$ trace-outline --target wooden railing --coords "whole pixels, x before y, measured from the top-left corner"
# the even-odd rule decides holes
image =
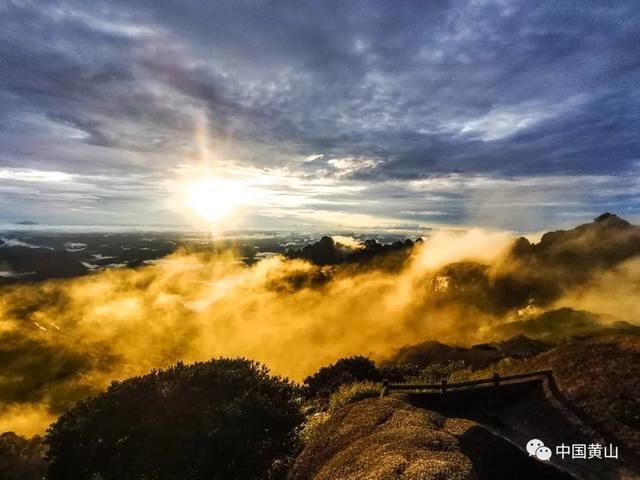
[[[393,390],[399,391],[416,390],[437,390],[442,392],[443,394],[450,390],[487,385],[491,384],[497,387],[502,383],[511,382],[515,380],[523,380],[543,376],[548,378],[552,376],[552,370],[542,370],[530,372],[503,376],[496,373],[490,378],[451,383],[444,379],[438,384],[401,383],[391,383],[387,380],[383,380],[383,387],[382,396],[386,395]]]

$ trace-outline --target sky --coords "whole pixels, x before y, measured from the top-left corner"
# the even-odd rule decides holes
[[[616,2],[446,1],[191,1],[0,1],[0,221],[84,225],[173,225],[294,230],[416,229],[475,226],[530,231],[575,225],[607,211],[640,221],[640,3],[634,0]]]

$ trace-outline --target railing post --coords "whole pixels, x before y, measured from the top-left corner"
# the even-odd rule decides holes
[[[495,372],[493,375],[493,382],[496,387],[498,387],[500,382],[500,378],[499,373]]]
[[[447,385],[447,379],[442,379],[441,383],[442,387],[441,385],[442,392],[443,394],[446,393]]]
[[[381,397],[388,395],[389,387],[389,380],[387,379],[383,379],[382,384],[383,386],[381,394]]]

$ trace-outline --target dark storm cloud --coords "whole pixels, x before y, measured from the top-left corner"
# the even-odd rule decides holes
[[[561,175],[607,175],[611,184],[635,170],[640,157],[640,142],[636,133],[640,118],[640,5],[636,2],[537,3],[518,1],[419,2],[339,1],[310,2],[268,1],[173,2],[157,0],[136,2],[11,1],[1,6],[0,61],[0,166],[118,177],[136,174],[161,175],[198,152],[192,134],[202,116],[208,117],[212,142],[239,163],[265,169],[283,167],[299,178],[326,177],[359,182],[375,192],[374,183],[390,182],[386,189],[414,192],[408,182],[462,174],[520,181],[530,176]],[[470,186],[462,181],[454,200],[385,212],[390,215],[424,218],[417,212],[445,210],[440,217],[464,221]],[[636,208],[631,200],[636,184],[610,200]],[[358,207],[360,213],[384,214],[372,207]],[[587,202],[581,210],[598,209]],[[312,161],[303,160],[314,155],[323,155]]]

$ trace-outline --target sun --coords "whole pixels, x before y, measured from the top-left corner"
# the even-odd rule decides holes
[[[241,187],[223,179],[212,177],[205,177],[205,178],[194,181],[187,185],[186,190],[186,202],[189,208],[200,218],[210,223],[216,223],[221,221],[232,214],[243,202],[243,190]]]

